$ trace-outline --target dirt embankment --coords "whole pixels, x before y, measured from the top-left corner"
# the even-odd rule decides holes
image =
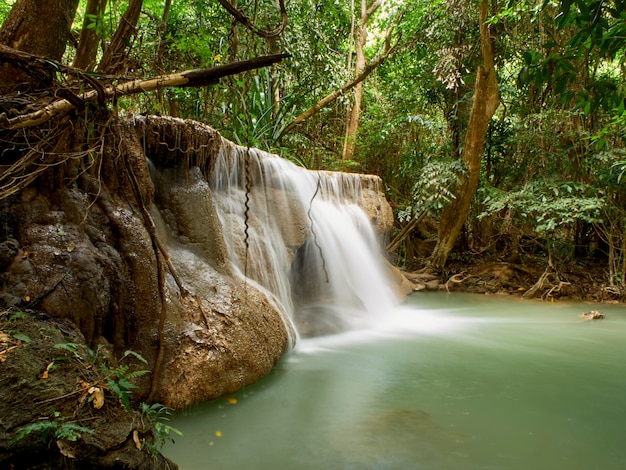
[[[416,264],[405,271],[405,276],[413,283],[415,291],[438,291],[509,295],[553,301],[558,300],[575,300],[617,303],[626,301],[626,294],[617,286],[612,286],[606,280],[606,266],[600,262],[587,262],[583,264],[548,266],[547,260],[540,257],[527,257],[520,263],[505,262],[494,258],[476,258],[469,261],[451,261],[444,270],[436,271]]]
[[[15,469],[50,469],[67,468],[84,469],[105,468],[116,469],[127,468],[151,470],[178,467],[159,453],[160,440],[164,437],[156,432],[154,425],[161,410],[156,407],[148,408],[132,403],[133,377],[141,375],[144,365],[138,356],[129,354],[116,363],[110,355],[110,345],[102,344],[94,350],[85,347],[85,338],[70,320],[54,319],[32,311],[7,310],[0,313],[0,468]]]

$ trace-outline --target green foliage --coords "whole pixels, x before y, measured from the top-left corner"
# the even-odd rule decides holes
[[[11,441],[10,446],[31,434],[39,434],[44,442],[48,442],[50,437],[60,440],[66,440],[74,442],[78,440],[85,433],[94,435],[96,433],[91,429],[73,422],[66,422],[67,417],[62,416],[57,412],[52,420],[44,420],[35,422],[22,427],[18,430],[15,436]]]
[[[223,114],[233,116],[234,126],[229,130],[225,130],[224,134],[238,144],[255,147],[270,151],[275,147],[275,143],[284,127],[294,116],[294,106],[289,103],[289,97],[284,98],[279,102],[274,102],[274,89],[273,80],[270,70],[264,69],[257,75],[253,76],[248,87],[244,80],[236,80],[236,95],[238,99],[222,103]]]
[[[412,204],[405,209],[398,212],[398,219],[401,221],[407,221],[413,218],[418,217],[422,214],[431,215],[435,214],[454,198],[454,189],[459,180],[459,174],[466,170],[464,166],[460,161],[436,161],[426,164],[422,170],[421,174],[414,187]]]
[[[481,218],[500,214],[504,211],[510,211],[517,220],[520,225],[530,224],[536,232],[541,233],[554,232],[557,228],[580,221],[592,224],[603,223],[602,214],[605,204],[602,197],[587,195],[592,194],[602,195],[602,191],[594,188],[584,188],[580,183],[572,182],[553,183],[549,184],[543,181],[534,181],[526,185],[520,190],[508,192],[493,189],[483,191],[484,195],[482,203],[486,209],[477,217]]]
[[[30,343],[32,340],[28,335],[20,333],[16,333],[12,335],[14,338],[27,343]]]
[[[73,358],[79,361],[83,361],[83,354],[90,349],[85,345],[80,343],[73,343],[69,342],[67,343],[59,343],[54,345],[54,348],[70,353],[70,356],[62,356],[55,358],[58,360],[68,359]]]
[[[159,403],[154,403],[149,405],[141,402],[139,410],[142,416],[152,428],[156,448],[161,448],[168,440],[175,443],[172,433],[182,437],[183,433],[179,430],[167,424],[166,421],[169,421],[169,416],[173,413],[171,409]]]
[[[89,366],[98,365],[99,372],[102,374],[101,381],[105,383],[107,388],[116,396],[127,411],[131,411],[132,407],[130,401],[133,389],[138,387],[132,382],[135,379],[149,373],[149,370],[142,369],[138,369],[136,364],[130,363],[122,364],[121,362],[129,358],[133,358],[140,363],[147,364],[147,360],[133,350],[126,350],[118,364],[111,365],[108,354],[99,346],[95,351],[83,344],[69,342],[56,344],[54,347],[60,350],[69,352],[69,355],[56,357],[55,361],[69,360],[72,359]]]
[[[116,395],[126,410],[130,412],[131,408],[130,398],[132,394],[132,390],[138,387],[131,381],[150,372],[149,370],[141,369],[134,369],[134,365],[130,364],[120,364],[113,368],[106,362],[101,365],[101,370],[104,375],[108,389]],[[148,364],[144,357],[133,351],[127,350],[124,354],[122,360],[131,356],[143,363]]]
[[[8,317],[8,322],[10,323],[18,320],[25,317],[27,315],[26,312],[22,311],[11,311]]]

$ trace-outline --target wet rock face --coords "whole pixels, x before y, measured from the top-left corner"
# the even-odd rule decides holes
[[[193,403],[230,394],[258,380],[267,374],[286,350],[289,340],[285,323],[277,313],[275,307],[269,304],[264,295],[249,286],[245,288],[219,276],[210,289],[214,295],[202,298],[182,300],[177,308],[182,330],[168,346],[167,360],[162,369],[162,386],[155,397],[156,401],[175,408],[181,408]]]
[[[170,406],[181,407],[229,393],[255,381],[270,371],[288,345],[288,333],[280,311],[259,293],[229,272],[222,231],[211,204],[211,193],[197,166],[183,170],[177,180],[164,185],[155,199],[146,157],[134,127],[122,123],[110,131],[113,139],[104,153],[99,175],[85,174],[64,187],[52,189],[47,185],[33,186],[0,207],[0,218],[4,223],[4,239],[0,240],[0,262],[4,268],[0,301],[4,307],[36,308],[55,318],[68,319],[78,326],[87,345],[93,347],[101,341],[110,342],[117,357],[130,348],[147,359],[152,373],[138,379],[134,397],[144,400],[152,388],[154,400]],[[174,280],[174,274],[183,287],[182,291]],[[169,136],[156,134],[159,139],[167,140]],[[174,128],[157,126],[161,131]],[[162,230],[152,224],[155,219]]]
[[[221,225],[215,210],[210,187],[197,166],[184,171],[180,169],[167,169],[162,172],[154,172],[157,208],[163,215],[172,236],[176,237],[178,242],[188,246],[215,268],[228,271],[228,255],[225,248]]]

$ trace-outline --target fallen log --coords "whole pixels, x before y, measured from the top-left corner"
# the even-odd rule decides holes
[[[210,68],[190,70],[146,79],[128,81],[124,83],[102,87],[77,95],[73,98],[65,98],[57,100],[36,111],[11,118],[0,115],[0,129],[18,129],[36,126],[49,120],[54,117],[61,116],[76,108],[80,102],[86,103],[114,99],[118,97],[152,91],[169,87],[196,87],[205,86],[217,83],[221,78],[243,72],[269,66],[289,56],[289,54],[275,54],[244,60]],[[8,60],[7,48],[3,48],[0,55],[0,59],[4,61]],[[15,56],[16,60],[25,61],[24,53]],[[51,62],[44,59],[33,57],[33,61],[42,65],[40,60]]]

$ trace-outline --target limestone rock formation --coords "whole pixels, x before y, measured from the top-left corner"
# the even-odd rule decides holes
[[[166,117],[138,116],[112,121],[107,129],[101,129],[103,152],[89,166],[77,159],[52,168],[32,186],[2,201],[0,210],[5,236],[0,242],[0,261],[5,269],[1,275],[2,291],[0,302],[5,306],[43,311],[50,317],[73,320],[89,345],[109,343],[117,356],[130,349],[146,358],[152,373],[139,379],[136,398],[153,400],[178,408],[233,392],[267,374],[289,347],[294,334],[282,308],[274,298],[232,269],[225,243],[235,230],[221,224],[215,212],[213,196],[207,179],[217,154],[226,143],[217,132],[204,124]],[[390,229],[394,217],[383,195],[381,181],[378,177],[347,175],[343,180],[360,186],[359,201],[381,233]],[[279,223],[284,242],[294,254],[310,236],[306,208],[297,206],[293,199],[280,196],[278,186],[267,194],[270,205],[286,204],[285,212],[292,215]]]

